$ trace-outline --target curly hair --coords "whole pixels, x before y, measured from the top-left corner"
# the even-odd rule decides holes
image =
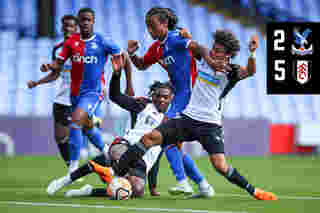
[[[161,88],[165,88],[169,89],[173,94],[174,92],[174,88],[170,82],[168,81],[163,83],[159,81],[155,81],[149,88],[148,96],[151,97],[157,90]]]
[[[240,50],[240,42],[232,32],[228,30],[217,30],[214,34],[213,32],[213,37],[216,43],[223,45],[225,47],[226,51],[232,55],[231,58],[235,57],[238,53]]]
[[[63,23],[67,20],[74,20],[77,25],[78,23],[78,18],[75,16],[70,14],[66,14],[68,15],[64,15],[61,19],[62,24]]]
[[[176,29],[178,21],[179,21],[177,16],[173,10],[169,8],[157,7],[153,7],[147,12],[145,20],[147,25],[150,25],[151,21],[151,17],[155,15],[158,15],[160,22],[162,23],[166,21],[168,22],[168,28],[169,30],[173,30]]]

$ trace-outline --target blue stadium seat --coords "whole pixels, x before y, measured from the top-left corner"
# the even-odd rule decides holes
[[[0,114],[15,113],[19,115],[29,115],[35,112],[37,116],[47,116],[51,114],[51,103],[54,93],[54,85],[49,85],[33,90],[26,89],[26,81],[32,79],[38,79],[45,74],[39,72],[40,63],[47,62],[50,57],[51,49],[56,40],[42,39],[24,39],[18,40],[18,27],[26,29],[25,34],[35,36],[36,12],[36,0],[24,1],[22,3],[18,0],[9,1],[0,1],[0,28],[5,30],[0,31],[0,83],[6,88],[0,92]],[[239,56],[232,61],[245,66],[247,62],[248,52],[247,46],[250,37],[257,30],[244,28],[237,22],[224,19],[223,16],[212,13],[201,7],[190,5],[183,0],[119,1],[115,0],[105,1],[75,0],[68,1],[56,0],[56,24],[61,40],[61,25],[60,20],[63,15],[70,13],[75,15],[81,7],[92,7],[96,13],[95,31],[109,35],[124,49],[126,49],[128,39],[135,39],[140,41],[141,45],[138,54],[142,56],[153,41],[147,31],[145,24],[145,13],[153,6],[162,6],[169,7],[175,10],[180,20],[179,26],[189,29],[195,40],[208,46],[212,45],[211,33],[220,28],[229,28],[239,37],[241,44],[241,51]],[[255,76],[240,83],[236,87],[228,96],[228,100],[225,109],[225,117],[236,118],[240,117],[249,118],[263,117],[269,119],[273,122],[288,123],[294,123],[307,120],[320,120],[320,116],[317,112],[320,107],[320,98],[316,96],[271,96],[266,94],[266,41],[260,33],[260,46],[257,52],[257,72]],[[305,18],[311,21],[320,21],[320,2],[316,0],[298,0],[294,2],[287,0],[261,0],[257,2],[263,4],[258,8],[263,13],[285,20],[292,17],[291,14]],[[155,80],[167,81],[168,76],[159,65],[155,65],[145,72],[139,72],[134,67],[133,74],[134,85],[137,96],[146,95],[149,85]],[[284,14],[273,14],[272,7],[285,10]],[[126,116],[123,111],[115,109],[113,116]],[[110,62],[106,67],[106,76],[110,76],[111,71]],[[248,0],[242,0],[242,5],[248,5]],[[123,88],[125,85],[122,79]]]

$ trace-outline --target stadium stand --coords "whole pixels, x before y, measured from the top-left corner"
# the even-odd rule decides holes
[[[137,53],[141,54],[145,51],[152,41],[145,28],[144,15],[148,8],[158,5],[170,7],[175,10],[180,18],[180,26],[188,28],[196,40],[203,44],[211,45],[211,32],[218,28],[229,28],[241,39],[241,54],[233,61],[245,66],[248,53],[247,44],[250,36],[258,33],[261,45],[257,53],[257,74],[251,79],[241,83],[231,92],[224,116],[232,118],[269,118],[272,122],[283,123],[320,120],[320,116],[316,112],[320,105],[320,98],[316,96],[266,96],[266,39],[254,28],[246,28],[235,21],[226,19],[221,15],[208,12],[205,8],[198,6],[190,6],[185,0],[137,1],[107,1],[74,0],[70,1],[56,0],[56,27],[58,35],[61,28],[60,19],[64,14],[71,13],[75,14],[82,7],[92,7],[96,12],[96,31],[109,35],[124,49],[128,39],[138,39],[141,43],[141,50]],[[26,88],[26,81],[32,79],[37,79],[43,75],[39,70],[40,64],[49,60],[51,48],[56,40],[44,39],[36,39],[36,0],[31,0],[26,3],[18,4],[18,0],[0,1],[0,62],[1,70],[0,81],[1,85],[0,98],[0,114],[23,116],[29,115],[42,116],[48,116],[51,112],[51,101],[54,95],[54,86],[44,86],[40,89],[31,91]],[[265,15],[270,15],[270,9],[275,8],[281,10],[285,10],[290,17],[294,14],[309,21],[320,21],[320,2],[316,0],[282,1],[258,0],[259,5],[265,5],[264,10],[257,11]],[[154,66],[145,73],[134,72],[133,79],[137,96],[146,95],[147,86],[155,80],[167,80],[167,73],[160,70],[160,66]],[[242,7],[247,7],[250,1],[241,0]],[[110,71],[110,63],[106,68],[106,76]],[[114,113],[122,112],[113,110]]]

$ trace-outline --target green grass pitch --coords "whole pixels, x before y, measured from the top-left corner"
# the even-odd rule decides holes
[[[19,156],[21,157],[8,158],[0,157],[0,212],[7,212],[14,213],[18,212],[29,213],[39,212],[44,213],[57,213],[106,212],[110,213],[135,212],[195,212],[203,213],[207,212],[218,213],[246,212],[253,213],[291,213],[318,212],[320,201],[320,156],[283,156],[261,157],[232,157],[227,160],[244,175],[254,185],[273,192],[279,196],[279,201],[258,201],[248,196],[246,192],[229,183],[214,171],[206,157],[195,160],[197,164],[208,180],[215,187],[216,195],[213,199],[201,199],[187,200],[182,196],[170,196],[167,192],[168,187],[172,186],[176,183],[165,157],[161,163],[159,185],[160,197],[150,197],[147,188],[145,198],[125,201],[113,201],[102,198],[65,198],[63,194],[67,189],[78,188],[87,183],[100,187],[105,187],[95,174],[90,175],[81,183],[76,183],[59,192],[55,196],[49,197],[46,193],[46,187],[52,179],[65,175],[67,171],[62,161],[56,156]]]

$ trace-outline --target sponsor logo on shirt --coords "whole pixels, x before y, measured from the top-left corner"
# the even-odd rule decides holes
[[[81,56],[78,52],[77,54],[72,56],[72,61],[74,62],[86,64],[97,64],[98,62],[98,58],[95,56]]]

